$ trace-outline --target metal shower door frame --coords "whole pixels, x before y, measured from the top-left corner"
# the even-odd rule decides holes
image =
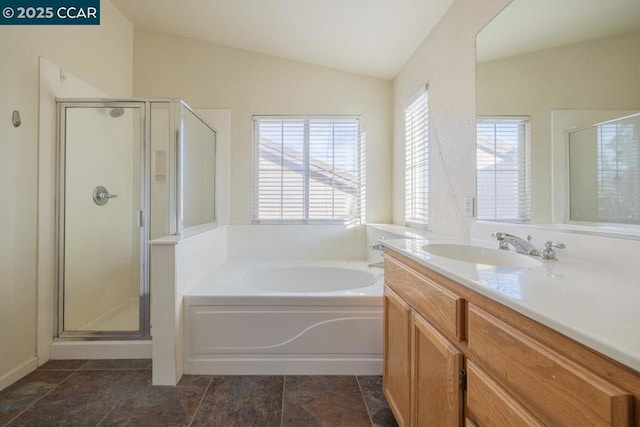
[[[93,340],[131,340],[150,339],[149,247],[148,242],[149,238],[150,186],[150,159],[151,155],[150,132],[150,100],[126,99],[56,99],[58,125],[56,158],[56,202],[55,237],[56,241],[55,262],[55,286],[54,339]],[[65,232],[65,184],[66,150],[66,108],[119,108],[139,108],[140,114],[140,205],[143,213],[139,225],[140,264],[139,287],[139,326],[137,331],[69,331],[64,329],[64,288],[65,278],[64,274]]]

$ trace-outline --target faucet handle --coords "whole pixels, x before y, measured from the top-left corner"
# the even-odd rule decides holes
[[[498,249],[503,250],[507,250],[509,249],[508,244],[505,240],[506,236],[507,236],[506,233],[502,232],[495,232],[490,235],[498,240]]]
[[[546,248],[550,249],[556,247],[554,248],[562,249],[566,248],[566,245],[562,243],[559,243],[550,241],[546,241],[545,244],[545,250]]]
[[[556,260],[556,253],[554,249],[555,248],[562,249],[566,248],[566,244],[549,241],[545,241],[545,246],[543,251],[542,252],[542,258],[546,260]]]

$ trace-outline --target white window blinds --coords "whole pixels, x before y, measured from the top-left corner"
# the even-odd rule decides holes
[[[360,215],[360,183],[359,118],[266,117],[254,117],[254,145],[255,151],[253,209],[253,223],[337,222],[342,223],[357,220]]]
[[[530,220],[529,135],[529,117],[480,117],[477,122],[477,218],[485,220],[502,220],[525,221]]]
[[[405,221],[407,225],[424,228],[428,223],[428,94],[425,87],[409,104],[405,109]]]
[[[598,215],[597,222],[619,223],[640,224],[640,167],[639,154],[640,118],[636,118],[623,120],[619,123],[610,123],[597,126],[597,195]]]

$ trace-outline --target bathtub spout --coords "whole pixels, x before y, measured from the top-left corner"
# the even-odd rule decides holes
[[[368,264],[368,267],[371,268],[384,268],[384,262],[382,261],[380,262]]]

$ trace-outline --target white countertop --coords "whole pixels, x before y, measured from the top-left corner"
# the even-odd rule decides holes
[[[384,245],[453,280],[573,339],[640,372],[640,278],[627,272],[608,270],[604,266],[570,260],[545,261],[539,267],[521,268],[496,267],[459,261],[430,254],[421,249],[423,245],[431,243],[469,243],[454,240],[398,239],[382,241]]]

